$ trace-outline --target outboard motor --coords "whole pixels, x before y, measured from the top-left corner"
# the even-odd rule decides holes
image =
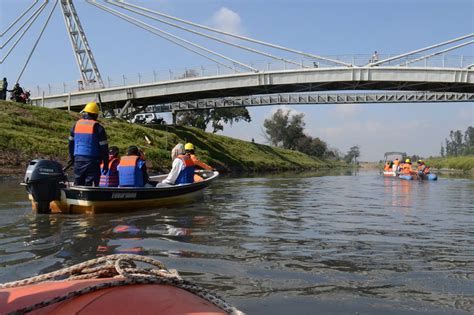
[[[64,172],[61,164],[55,161],[49,160],[36,159],[31,161],[29,164],[26,172],[24,181],[27,186],[27,191],[32,195],[34,200],[36,203],[38,213],[50,213],[51,211],[49,207],[51,201],[60,199],[60,191],[61,183],[67,181],[67,177]]]

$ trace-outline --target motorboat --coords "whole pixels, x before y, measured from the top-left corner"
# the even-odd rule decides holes
[[[75,186],[68,180],[61,163],[51,160],[36,159],[30,162],[26,172],[23,184],[26,188],[33,210],[39,213],[86,213],[91,214],[109,212],[124,212],[187,203],[196,200],[202,193],[220,174],[216,171],[198,171],[202,180],[190,184],[170,185],[165,185],[158,187],[103,187]],[[168,174],[163,174],[149,177],[153,181],[159,182],[166,178]]]

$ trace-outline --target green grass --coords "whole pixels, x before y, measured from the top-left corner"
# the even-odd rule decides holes
[[[474,156],[459,156],[457,157],[435,158],[428,159],[427,162],[430,167],[437,169],[453,169],[467,171],[474,171]]]
[[[162,170],[169,169],[171,165],[170,154],[171,149],[179,142],[192,142],[196,147],[196,153],[200,159],[220,170],[231,171],[258,171],[330,168],[345,165],[339,162],[320,160],[298,152],[244,141],[204,132],[195,128],[175,126],[161,126],[153,128],[130,124],[120,119],[98,119],[105,128],[109,139],[109,145],[118,146],[122,155],[130,145],[137,145],[144,148],[147,158],[151,161],[155,170]],[[16,161],[15,165],[23,170],[20,166],[24,166],[31,159],[39,157],[52,158],[63,162],[67,160],[67,145],[70,129],[76,120],[80,118],[79,114],[65,111],[41,108],[9,102],[0,101],[0,152],[0,166],[7,167],[11,164],[5,156],[15,157]],[[152,141],[151,145],[146,144],[145,135]]]

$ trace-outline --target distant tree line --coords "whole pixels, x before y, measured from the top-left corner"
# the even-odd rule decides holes
[[[459,130],[455,131],[451,130],[448,138],[445,139],[445,146],[441,145],[441,149],[440,152],[441,156],[453,156],[470,155],[474,155],[474,127],[470,126],[465,130],[464,134]]]
[[[345,159],[348,163],[352,162],[357,163],[357,159],[360,155],[360,150],[358,146],[351,147],[348,153],[343,156],[339,150],[329,148],[326,142],[317,137],[308,136],[304,131],[305,125],[303,113],[297,114],[293,114],[291,110],[278,109],[272,116],[264,121],[264,135],[269,143],[274,146],[297,151],[316,157],[337,160]]]

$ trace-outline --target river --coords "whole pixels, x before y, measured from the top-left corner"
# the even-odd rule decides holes
[[[474,308],[474,179],[441,177],[437,182],[412,182],[382,177],[373,170],[356,173],[326,174],[288,174],[233,178],[224,176],[206,190],[201,202],[180,207],[133,212],[128,214],[82,215],[32,215],[24,190],[13,180],[0,179],[0,282],[11,281],[54,270],[102,255],[116,253],[137,253],[157,258],[171,268],[177,269],[184,278],[217,292],[229,302],[249,314],[472,314]]]

